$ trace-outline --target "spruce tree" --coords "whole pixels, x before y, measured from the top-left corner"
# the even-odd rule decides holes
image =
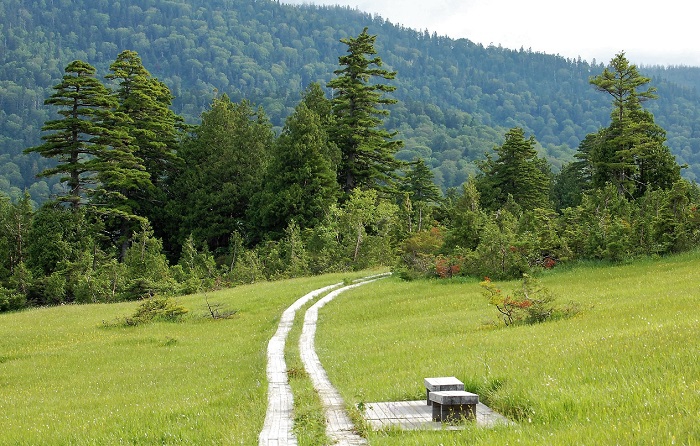
[[[371,82],[373,78],[388,80],[394,79],[396,73],[382,68],[383,63],[374,46],[377,35],[369,35],[366,27],[357,38],[345,38],[340,41],[347,45],[347,54],[339,57],[340,69],[333,71],[337,77],[326,84],[333,89],[332,109],[335,119],[331,138],[341,151],[342,157],[338,172],[338,180],[345,194],[349,194],[354,188],[384,188],[392,184],[395,171],[401,165],[393,156],[404,143],[394,139],[398,132],[390,132],[383,128],[383,118],[390,113],[384,106],[396,103],[396,100],[385,97],[384,93],[394,92],[395,87],[385,84]]]
[[[280,238],[293,220],[301,230],[313,227],[322,222],[331,205],[336,202],[339,190],[332,164],[327,154],[329,143],[319,115],[308,108],[305,102],[301,102],[286,122],[284,129],[274,145],[272,159],[263,184],[263,191],[257,197],[251,209],[255,215],[254,219],[256,229],[275,239]]]
[[[509,201],[509,196],[524,210],[549,207],[549,198],[551,183],[550,177],[547,173],[548,166],[546,162],[538,157],[535,148],[535,141],[532,136],[526,139],[522,128],[513,128],[506,133],[503,145],[495,148],[497,159],[482,163],[481,168],[483,175],[478,183],[483,198],[487,196],[491,198],[491,202],[484,201],[484,206],[496,209],[505,205]]]
[[[669,149],[665,144],[666,132],[654,122],[653,115],[641,106],[644,101],[656,98],[656,89],[652,87],[641,90],[651,79],[640,74],[636,66],[629,63],[623,52],[616,55],[600,75],[593,77],[590,81],[599,91],[607,93],[612,97],[611,123],[608,127],[600,130],[595,138],[586,138],[587,145],[580,149],[578,156],[586,162],[592,173],[592,185],[596,188],[603,188],[607,182],[613,184],[617,189],[619,194],[631,198],[641,197],[648,189],[660,188],[667,189],[680,179],[680,169]]]

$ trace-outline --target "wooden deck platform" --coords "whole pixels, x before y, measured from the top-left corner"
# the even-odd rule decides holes
[[[364,417],[375,430],[379,430],[387,428],[398,428],[404,430],[456,430],[463,429],[463,426],[446,424],[432,421],[432,407],[427,405],[425,400],[419,401],[389,402],[365,403]],[[482,403],[477,403],[476,422],[478,426],[489,427],[499,424],[511,424],[512,422],[503,416],[495,412]]]

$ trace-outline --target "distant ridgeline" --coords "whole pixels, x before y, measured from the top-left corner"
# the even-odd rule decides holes
[[[99,76],[105,76],[111,63],[122,50],[135,50],[154,76],[166,84],[174,94],[173,111],[195,124],[217,94],[226,93],[234,102],[246,99],[262,107],[278,131],[299,100],[302,92],[312,81],[325,86],[332,76],[343,50],[340,38],[356,35],[367,25],[370,33],[381,36],[376,45],[387,69],[397,71],[394,96],[398,101],[385,124],[398,132],[405,145],[397,156],[404,160],[423,157],[441,189],[458,186],[477,170],[472,161],[502,142],[507,128],[520,127],[539,142],[538,149],[557,169],[570,160],[584,136],[609,124],[608,99],[589,84],[589,78],[601,72],[605,61],[589,62],[530,52],[477,45],[465,39],[456,40],[391,24],[384,18],[344,7],[288,6],[275,1],[211,0],[4,0],[0,6],[0,106],[0,190],[17,200],[25,188],[36,202],[47,199],[58,180],[34,178],[49,162],[34,155],[23,155],[23,149],[39,144],[42,124],[55,112],[43,104],[69,63],[79,58],[96,67]],[[689,164],[683,175],[692,181],[700,176],[700,103],[696,89],[700,82],[700,69],[685,67],[642,67],[641,73],[653,78],[652,85],[658,88],[659,99],[646,105],[667,132],[667,143],[680,164]]]

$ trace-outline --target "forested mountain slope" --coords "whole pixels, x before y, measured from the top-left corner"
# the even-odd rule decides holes
[[[267,0],[2,0],[0,8],[0,190],[15,196],[26,187],[36,200],[48,196],[52,183],[36,182],[34,175],[42,169],[45,160],[22,154],[22,150],[39,142],[41,127],[54,111],[43,105],[68,63],[79,58],[97,67],[99,76],[105,76],[109,65],[124,48],[138,52],[146,68],[168,86],[176,96],[175,112],[195,123],[217,93],[226,93],[235,101],[246,99],[261,105],[277,127],[299,101],[301,91],[312,82],[328,83],[338,65],[338,57],[345,49],[338,39],[358,34],[366,25],[377,36],[377,49],[387,68],[398,72],[393,96],[401,102],[392,107],[388,127],[399,130],[406,147],[398,155],[405,159],[424,157],[440,187],[459,186],[475,168],[471,162],[502,141],[506,130],[517,125],[536,138],[555,167],[569,160],[582,138],[609,123],[609,98],[587,83],[590,76],[600,74],[604,65],[543,54],[477,45],[465,39],[457,40],[393,25],[386,19],[343,7],[290,6]],[[700,176],[700,101],[695,87],[700,81],[700,70],[685,67],[649,68],[641,73],[653,76],[660,98],[646,105],[668,133],[668,143],[680,162],[690,164],[684,175],[692,180]]]

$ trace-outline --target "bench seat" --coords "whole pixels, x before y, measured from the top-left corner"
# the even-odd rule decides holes
[[[425,378],[424,382],[426,389],[426,397],[427,405],[430,406],[431,402],[430,396],[431,392],[442,391],[464,391],[464,384],[460,380],[455,377],[434,377],[432,378]]]

